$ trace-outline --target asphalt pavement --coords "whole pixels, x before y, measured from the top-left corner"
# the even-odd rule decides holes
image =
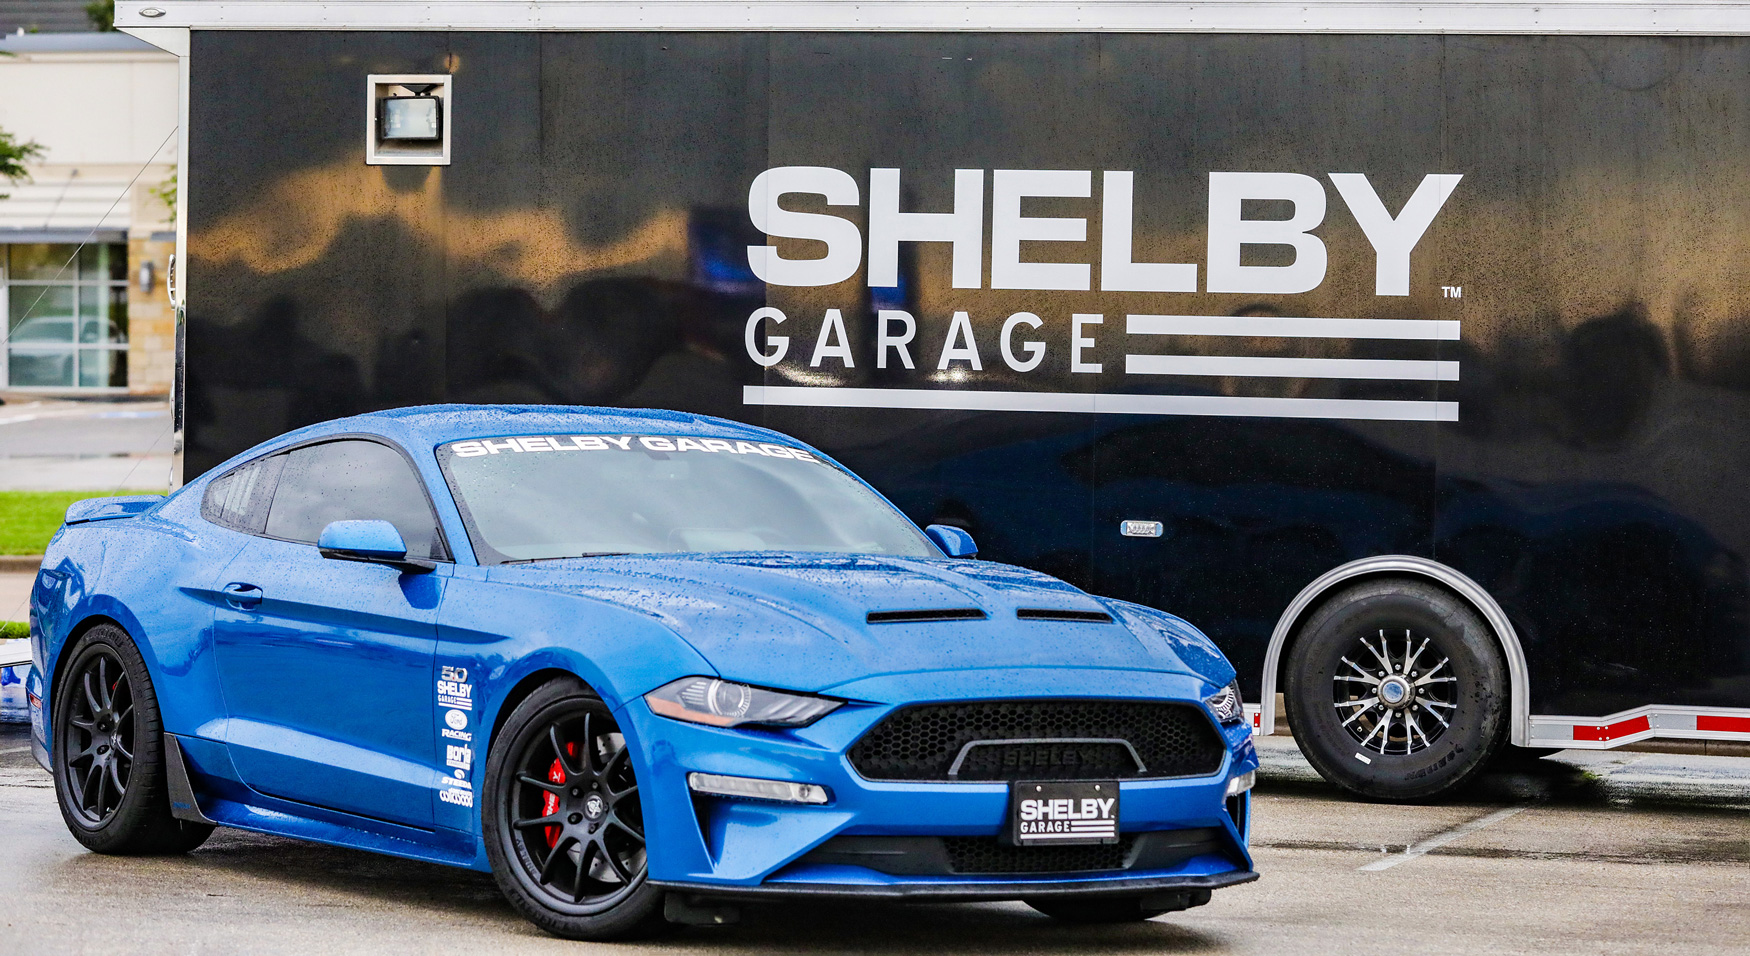
[[[0,490],[82,490],[112,494],[124,489],[162,490],[168,487],[173,441],[169,404],[161,400],[96,401],[14,401],[0,405]]]
[[[1435,806],[1378,806],[1345,799],[1316,777],[1286,737],[1261,738],[1265,765],[1256,801],[1254,843],[1259,882],[1218,892],[1208,906],[1134,925],[1089,928],[1055,923],[1018,904],[895,906],[817,904],[750,907],[735,927],[677,929],[659,940],[613,945],[571,943],[546,937],[516,916],[484,874],[221,829],[202,849],[183,857],[139,860],[88,854],[64,832],[48,777],[30,759],[20,727],[0,733],[0,954],[487,953],[763,954],[812,953],[1112,953],[1379,954],[1744,954],[1750,944],[1750,758],[1567,752],[1523,772],[1493,775],[1462,800]]]

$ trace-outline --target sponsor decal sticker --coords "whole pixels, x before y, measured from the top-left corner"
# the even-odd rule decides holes
[[[452,788],[440,791],[439,798],[443,802],[467,808],[472,808],[474,801],[473,793],[469,790]]]
[[[451,708],[457,710],[473,710],[473,685],[468,682],[468,671],[465,667],[443,666],[437,686],[437,703],[440,708]]]
[[[445,723],[450,729],[457,730],[461,730],[465,728],[467,723],[467,715],[460,710],[452,709],[446,712],[445,717]]]

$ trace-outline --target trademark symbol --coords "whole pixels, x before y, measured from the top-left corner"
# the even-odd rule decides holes
[[[1462,297],[1463,290],[1461,286],[1441,286],[1443,297],[1456,299]]]

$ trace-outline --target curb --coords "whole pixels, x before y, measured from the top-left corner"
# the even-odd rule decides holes
[[[43,555],[0,555],[0,573],[35,573],[40,569],[43,559]]]

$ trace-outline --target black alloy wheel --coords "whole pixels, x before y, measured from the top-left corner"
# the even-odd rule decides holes
[[[1494,634],[1470,606],[1437,585],[1413,580],[1383,579],[1358,584],[1333,595],[1313,612],[1299,632],[1288,657],[1285,687],[1289,720],[1299,748],[1322,777],[1369,800],[1429,801],[1473,781],[1506,737],[1509,696],[1506,662]]]
[[[65,765],[71,812],[87,827],[96,829],[111,821],[120,807],[133,774],[134,704],[133,691],[122,663],[113,649],[98,644],[82,657],[64,686],[69,693],[64,731],[58,743],[61,764]]]
[[[70,833],[91,851],[115,854],[181,853],[198,847],[211,834],[212,826],[175,819],[170,810],[164,736],[156,695],[144,660],[129,634],[114,624],[99,624],[82,634],[66,652],[51,702],[54,780],[60,809]]]
[[[512,904],[549,933],[567,938],[601,940],[635,935],[661,925],[662,893],[649,885],[644,825],[634,767],[626,741],[606,705],[574,681],[555,681],[535,691],[515,709],[491,747],[484,787],[484,824],[495,877]]]

